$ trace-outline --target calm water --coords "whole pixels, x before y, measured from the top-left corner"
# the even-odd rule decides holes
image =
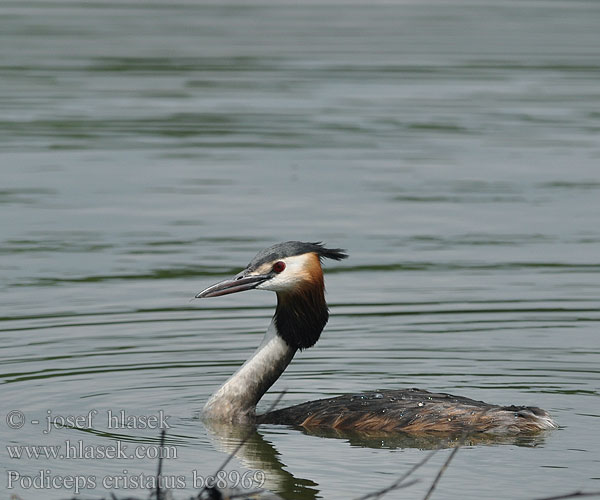
[[[598,2],[405,2],[395,5],[204,5],[200,2],[92,2],[4,0],[0,6],[0,364],[1,384],[0,459],[3,489],[15,475],[95,478],[96,488],[82,489],[83,498],[144,493],[130,479],[156,470],[155,458],[12,458],[6,445],[62,445],[68,440],[97,451],[103,446],[156,446],[158,430],[109,427],[108,411],[136,416],[169,415],[167,441],[178,453],[162,465],[165,476],[184,476],[176,499],[193,492],[192,474],[212,474],[244,433],[239,429],[207,429],[195,416],[209,395],[256,347],[272,313],[274,296],[256,292],[190,303],[189,299],[204,286],[240,270],[262,247],[288,239],[322,241],[348,249],[351,259],[326,266],[332,318],[317,347],[300,354],[262,403],[263,410],[285,389],[284,405],[340,393],[383,388],[422,387],[500,403],[534,404],[550,410],[562,428],[547,435],[517,443],[467,446],[457,454],[433,499],[530,498],[581,489],[600,490],[600,39]],[[387,485],[424,456],[426,444],[400,440],[320,437],[273,426],[259,429],[227,470],[265,472],[267,487],[287,498],[347,499]],[[25,498],[69,498],[74,490],[58,482],[36,491],[25,480],[10,490]],[[442,451],[415,475],[422,481],[403,493],[405,498],[421,498],[449,450]],[[85,416],[97,409],[91,429],[55,428],[44,434],[46,417]],[[23,412],[25,427],[10,429],[5,418],[13,409]]]

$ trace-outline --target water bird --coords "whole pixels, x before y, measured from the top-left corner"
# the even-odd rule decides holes
[[[322,243],[287,241],[260,251],[242,271],[232,278],[214,284],[197,294],[196,298],[215,297],[254,289],[276,291],[277,301],[275,313],[263,339],[256,351],[208,400],[203,410],[203,418],[227,423],[276,424],[299,426],[307,429],[326,428],[367,432],[401,432],[413,434],[436,433],[457,433],[528,434],[555,428],[556,424],[545,410],[528,406],[501,406],[443,393],[435,393],[417,389],[395,390],[378,390],[357,394],[350,394],[308,402],[258,415],[255,410],[260,399],[282,374],[297,352],[312,347],[318,340],[329,316],[326,300],[322,263],[323,259],[343,260],[348,256],[342,248],[326,248]]]

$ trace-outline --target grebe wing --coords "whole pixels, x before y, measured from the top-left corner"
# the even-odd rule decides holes
[[[274,411],[257,417],[257,424],[275,424],[299,426],[307,429],[325,427],[343,430],[398,432],[419,434],[424,433],[478,433],[509,434],[532,433],[556,427],[547,412],[535,407],[493,405],[463,397],[442,393],[434,393],[417,389],[405,390],[381,390],[358,394],[351,394],[313,401]]]

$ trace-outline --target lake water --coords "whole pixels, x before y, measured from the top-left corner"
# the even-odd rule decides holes
[[[432,498],[438,499],[531,498],[576,490],[600,490],[600,3],[591,1],[460,2],[411,1],[381,4],[272,2],[210,5],[201,2],[4,0],[0,6],[0,428],[2,487],[25,498],[71,498],[70,475],[86,480],[81,497],[145,495],[132,479],[155,474],[158,430],[125,428],[108,420],[108,415],[168,416],[167,442],[177,454],[163,463],[164,476],[183,476],[174,498],[192,495],[195,479],[213,473],[245,433],[239,429],[209,429],[195,417],[208,397],[257,346],[273,312],[274,295],[261,291],[190,302],[199,289],[239,271],[261,248],[290,238],[348,248],[349,260],[327,264],[326,281],[332,317],[318,345],[300,354],[260,404],[263,411],[286,389],[281,406],[341,393],[384,388],[421,387],[503,404],[533,404],[551,411],[561,428],[537,438],[492,445],[469,444],[459,451]],[[386,486],[423,458],[429,445],[408,440],[318,436],[267,425],[256,432],[226,468],[243,474],[264,471],[266,487],[288,499],[347,499]],[[97,454],[88,458],[14,458],[14,445],[60,446],[63,456],[67,440]],[[446,448],[413,475],[421,482],[402,492],[405,498],[421,498],[449,452]],[[98,449],[117,445],[146,446],[134,460],[99,456]],[[86,417],[92,409],[91,423],[46,429],[46,418]]]

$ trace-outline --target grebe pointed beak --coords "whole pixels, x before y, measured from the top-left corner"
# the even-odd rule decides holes
[[[243,271],[231,279],[223,280],[212,285],[195,295],[195,298],[204,298],[215,297],[239,292],[254,289],[260,284],[272,277],[271,275],[246,275],[247,271]]]

